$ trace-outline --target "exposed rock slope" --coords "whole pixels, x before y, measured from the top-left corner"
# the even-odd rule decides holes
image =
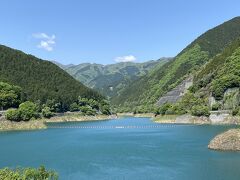
[[[188,88],[192,85],[192,79],[191,77],[186,79],[183,82],[163,96],[158,100],[157,105],[161,106],[162,105],[166,103],[175,103],[186,93]]]

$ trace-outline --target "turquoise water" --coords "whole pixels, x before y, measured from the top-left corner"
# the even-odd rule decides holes
[[[0,133],[0,167],[14,167],[18,165],[23,167],[44,165],[48,168],[55,169],[59,174],[61,179],[67,180],[112,179],[129,180],[137,179],[141,180],[150,179],[154,180],[158,179],[181,180],[236,180],[240,180],[240,153],[224,152],[216,152],[207,149],[208,142],[217,134],[231,128],[230,126],[203,126],[181,125],[157,125],[157,127],[147,118],[131,118],[116,120],[96,122],[74,123],[61,123],[57,125],[50,124],[50,128],[46,130],[21,132],[6,132]]]

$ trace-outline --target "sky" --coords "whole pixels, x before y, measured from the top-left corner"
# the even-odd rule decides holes
[[[240,15],[240,0],[40,0],[36,1],[30,0],[0,0],[0,44],[5,45],[46,60],[52,60],[57,61],[63,64],[78,64],[87,62],[92,63],[110,64],[118,62],[124,62],[128,61],[139,62],[158,59],[162,57],[174,57],[186,46],[204,32],[232,18]]]

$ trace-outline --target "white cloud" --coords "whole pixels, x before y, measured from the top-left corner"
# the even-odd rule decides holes
[[[132,55],[130,55],[126,56],[116,57],[115,60],[117,62],[131,62],[136,61],[136,57]]]
[[[33,34],[33,37],[37,39],[40,39],[41,40],[37,46],[39,48],[41,48],[47,51],[53,51],[53,47],[56,43],[55,38],[56,38],[54,34],[50,36],[45,33],[35,33],[37,34]]]

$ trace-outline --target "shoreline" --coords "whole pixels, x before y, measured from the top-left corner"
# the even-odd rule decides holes
[[[182,116],[173,115],[157,116],[155,117],[153,113],[134,114],[132,113],[119,113],[116,115],[112,115],[108,116],[108,115],[85,116],[84,116],[78,113],[66,113],[61,116],[55,116],[49,119],[44,118],[35,120],[25,121],[16,122],[7,120],[2,117],[0,119],[0,132],[4,131],[37,130],[46,129],[48,128],[46,124],[46,123],[50,123],[73,122],[78,122],[99,121],[117,119],[128,116],[133,117],[141,118],[142,117],[151,118],[151,119],[153,123],[168,124],[182,124],[205,125],[240,125],[240,117],[233,117],[231,116],[227,118],[223,121],[215,122],[211,122],[208,117],[197,117],[189,115],[180,115]]]
[[[130,116],[131,117],[140,117],[153,118],[155,116],[154,113],[143,113],[139,114],[141,113],[136,114],[132,113],[117,113],[117,116],[122,117]]]
[[[169,115],[159,116],[155,117],[152,119],[154,123],[167,124],[184,124],[203,125],[240,125],[240,117],[234,116],[229,116],[221,120],[212,120],[211,118],[202,116],[200,117],[192,116],[187,114],[185,115]]]
[[[163,124],[180,124],[201,125],[212,125],[210,126],[216,125],[225,126],[229,125],[233,125],[237,126],[233,128],[232,127],[227,131],[216,135],[215,137],[211,139],[208,145],[208,149],[218,151],[234,151],[232,152],[240,151],[240,130],[238,126],[240,125],[240,117],[228,116],[220,120],[218,119],[212,119],[209,117],[196,117],[189,115],[175,116],[177,115],[168,115],[166,116],[160,116],[153,118],[153,122]]]
[[[203,125],[240,125],[240,116],[233,116],[229,115],[224,117],[219,116],[214,117],[214,118],[202,116],[199,117],[190,115],[191,114],[177,115],[166,115],[162,116],[162,115],[155,116],[155,114],[153,113],[144,113],[140,114],[128,113],[117,113],[117,116],[120,117],[128,117],[126,116],[133,117],[142,117],[151,118],[152,122],[156,123],[165,124],[184,124]]]
[[[45,119],[43,120],[47,123],[51,123],[66,122],[80,122],[91,121],[108,120],[113,119],[117,119],[117,116],[113,115],[104,115],[88,116],[84,116],[80,114],[76,113],[72,113],[70,114],[65,114],[62,116],[55,116],[51,118],[47,119]]]
[[[236,129],[230,129],[224,132],[217,135],[209,142],[208,147],[209,149],[217,151],[228,151],[239,152],[240,150],[240,129],[238,128],[234,128]]]
[[[84,116],[80,114],[75,113],[73,114],[66,114],[62,116],[55,116],[49,119],[43,118],[45,119],[41,119],[26,121],[27,122],[23,121],[17,122],[11,121],[1,118],[0,123],[0,132],[11,131],[18,131],[37,130],[41,130],[46,129],[48,128],[46,124],[47,123],[51,123],[70,122],[81,122],[98,121],[114,119],[117,119],[117,117],[112,115],[108,116],[106,115],[88,116]]]
[[[26,121],[15,122],[7,120],[1,120],[0,123],[0,132],[11,131],[19,131],[36,130],[40,130],[47,129],[47,127],[44,121],[40,119],[38,120],[32,120],[25,122]]]
[[[154,115],[149,113],[150,114],[144,114],[122,113],[120,114],[107,116],[107,115],[88,116],[84,116],[80,114],[76,113],[67,113],[60,116],[55,116],[49,119],[43,119],[31,120],[26,122],[24,121],[16,122],[7,120],[2,117],[0,119],[0,132],[20,131],[24,131],[43,130],[48,128],[47,123],[75,122],[103,121],[104,120],[119,119],[119,118],[128,116],[135,117],[146,117],[151,118],[153,123],[168,124],[181,124],[204,125],[240,125],[240,117],[231,117],[219,123],[212,123],[208,117],[196,117],[188,115],[176,116],[178,115],[170,115],[160,116],[154,117]],[[240,151],[240,129],[232,129],[232,128],[226,132],[216,135],[209,143],[208,148],[213,150],[222,151]],[[225,146],[227,143],[229,146]]]

